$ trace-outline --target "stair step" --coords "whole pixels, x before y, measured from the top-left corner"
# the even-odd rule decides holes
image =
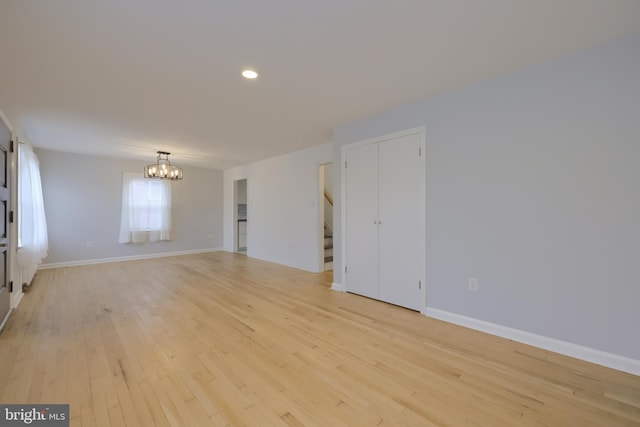
[[[324,246],[324,255],[325,271],[333,270],[333,237],[329,230],[328,231],[325,225]]]

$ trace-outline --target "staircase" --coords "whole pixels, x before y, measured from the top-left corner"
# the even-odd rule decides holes
[[[327,179],[326,177],[331,175],[331,171],[326,176],[324,168],[331,166],[326,164],[322,169],[323,184],[325,185],[324,192],[324,203],[322,215],[323,215],[324,229],[324,271],[333,271],[333,198],[330,191],[331,185],[327,186]]]
[[[331,230],[330,231],[325,224],[324,231],[324,257],[325,271],[333,270],[333,238]]]

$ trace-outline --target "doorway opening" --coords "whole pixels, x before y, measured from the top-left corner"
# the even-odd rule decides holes
[[[319,196],[320,200],[319,205],[320,229],[322,234],[320,251],[321,257],[321,267],[320,271],[333,271],[333,177],[333,163],[319,165]]]
[[[235,222],[234,220],[235,248],[235,252],[241,254],[247,255],[248,233],[248,221],[247,184],[247,179],[241,179],[234,182],[235,203],[234,210]]]

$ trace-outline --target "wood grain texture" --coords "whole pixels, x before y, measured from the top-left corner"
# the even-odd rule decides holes
[[[226,252],[43,270],[0,336],[0,403],[69,403],[72,426],[494,426],[640,426],[640,377],[424,317],[417,313],[362,297],[330,290],[331,273],[312,274]]]

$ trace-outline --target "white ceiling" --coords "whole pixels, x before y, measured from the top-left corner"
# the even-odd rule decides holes
[[[331,128],[385,110],[640,31],[640,0],[235,0],[0,0],[0,106],[21,137],[41,148],[151,160],[159,149],[173,152],[171,159],[176,163],[227,168],[331,141]],[[249,82],[239,75],[244,66],[256,67],[261,78]]]

